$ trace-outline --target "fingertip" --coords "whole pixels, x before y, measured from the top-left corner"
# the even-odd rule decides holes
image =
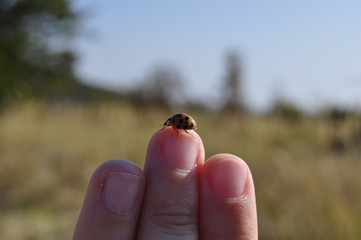
[[[125,159],[112,159],[114,160],[109,160],[99,165],[92,175],[89,183],[88,190],[88,194],[97,194],[101,193],[105,178],[108,173],[117,172],[127,173],[135,175],[144,180],[144,176],[143,172],[139,166],[133,162],[130,161]]]
[[[244,236],[238,239],[257,239],[257,222],[256,205],[254,187],[251,171],[245,161],[235,155],[222,153],[212,156],[205,163],[201,172],[201,207],[200,211],[201,215],[201,229],[205,239],[233,239],[234,236]],[[217,231],[211,227],[216,224],[219,227]]]
[[[199,135],[195,131],[191,130],[187,130],[187,133],[183,130],[177,130],[171,127],[169,127],[162,129],[158,130],[152,137],[148,146],[148,149],[146,165],[146,169],[151,165],[158,165],[154,160],[162,159],[164,163],[168,164],[170,168],[175,168],[181,170],[189,171],[193,169],[198,165],[204,162],[204,149],[202,141]]]
[[[248,178],[248,174],[249,170],[245,162],[239,158],[233,155],[227,154],[221,154],[214,156],[208,160],[204,170],[207,172],[207,179],[211,189],[216,196],[222,198],[236,198],[240,197],[244,195],[247,184]]]
[[[142,170],[134,163],[130,161],[122,159],[114,159],[106,162],[100,165],[94,172],[91,178],[78,221],[74,235],[74,239],[109,239],[118,238],[121,236],[126,236],[133,237],[135,233],[135,227],[140,211],[145,188],[145,179]]]
[[[212,156],[207,159],[207,162],[212,163],[210,162],[221,161],[234,161],[243,162],[241,163],[247,165],[245,161],[239,157],[235,155],[228,153],[220,153]]]
[[[171,127],[167,127],[165,128],[159,129],[159,130],[155,132],[151,139],[151,141],[158,141],[160,142],[165,140],[166,139],[171,139],[180,137],[188,140],[189,141],[202,142],[201,138],[200,137],[195,130],[187,130],[187,132],[184,130],[178,130]]]
[[[125,172],[136,175],[140,177],[143,177],[143,173],[141,169],[138,165],[131,161],[124,159],[112,159],[114,160],[109,160],[103,163],[94,171],[93,176],[94,177],[104,176],[106,173],[111,172]]]

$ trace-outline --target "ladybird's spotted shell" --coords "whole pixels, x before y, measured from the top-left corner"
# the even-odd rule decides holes
[[[175,129],[192,130],[196,130],[197,128],[197,126],[195,120],[189,115],[185,113],[177,113],[173,115],[173,116],[166,120],[163,126],[163,128],[170,126],[174,128]]]

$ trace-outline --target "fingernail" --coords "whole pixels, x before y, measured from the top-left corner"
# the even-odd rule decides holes
[[[211,188],[215,195],[221,198],[236,198],[241,197],[244,193],[247,180],[248,176],[248,171],[247,167],[244,162],[239,160],[233,159],[231,160],[224,160],[213,163],[209,170],[209,175],[208,180]]]
[[[163,143],[162,150],[163,148],[163,155],[164,161],[166,161],[174,168],[182,170],[192,170],[195,166],[198,153],[199,149],[199,145],[196,140],[188,136],[180,136],[182,135],[176,136],[177,135],[167,138]]]
[[[107,174],[104,182],[103,195],[103,199],[106,206],[112,211],[121,214],[129,213],[135,205],[141,180],[140,177],[130,173],[114,172]]]

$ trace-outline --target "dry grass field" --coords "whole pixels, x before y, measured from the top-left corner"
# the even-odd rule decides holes
[[[36,103],[27,103],[11,107],[2,111],[0,117],[0,239],[29,239],[50,240],[71,239],[88,181],[94,169],[104,161],[116,158],[125,158],[142,165],[144,160],[147,143],[151,136],[172,113],[159,110],[137,110],[126,104],[109,104],[86,106],[71,104],[48,105]],[[325,239],[332,240],[349,239],[361,239],[361,143],[356,134],[361,134],[361,119],[350,115],[335,129],[326,118],[318,117],[305,117],[294,122],[274,117],[223,115],[212,113],[182,110],[192,115],[197,121],[199,128],[198,132],[204,143],[207,157],[220,152],[228,152],[238,155],[248,163],[252,171],[256,187],[260,240],[303,239]],[[331,141],[336,135],[343,145],[341,149],[331,147]]]

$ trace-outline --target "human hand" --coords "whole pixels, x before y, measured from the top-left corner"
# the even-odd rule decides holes
[[[257,221],[254,185],[250,170],[244,161],[231,154],[218,154],[205,161],[203,144],[199,136],[193,131],[188,134],[180,130],[178,135],[171,127],[156,132],[150,141],[147,153],[144,172],[135,164],[127,160],[113,160],[106,162],[96,169],[90,181],[87,192],[76,227],[73,239],[79,240],[84,239],[119,239],[126,240],[137,239],[141,240],[150,239],[179,239],[194,240],[198,239],[251,240],[257,239]]]

